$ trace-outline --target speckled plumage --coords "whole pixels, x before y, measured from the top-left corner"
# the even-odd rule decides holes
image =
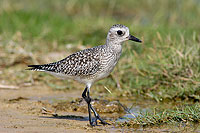
[[[95,110],[90,103],[91,99],[89,94],[89,90],[92,84],[96,81],[106,77],[111,73],[118,61],[120,57],[122,50],[122,45],[124,41],[130,40],[138,42],[142,42],[139,39],[129,34],[129,30],[126,26],[119,24],[117,24],[112,26],[108,32],[106,42],[104,45],[100,45],[95,47],[83,50],[70,55],[63,59],[59,61],[47,64],[41,65],[30,65],[27,67],[32,67],[27,70],[42,71],[43,71],[64,79],[73,79],[80,82],[85,84],[86,86],[85,90],[83,91],[82,96],[88,104],[89,119],[90,125],[94,126],[97,125],[97,119],[101,121],[102,124],[109,124],[103,120],[98,114]],[[91,109],[93,111],[95,118],[94,122],[93,120],[92,122],[91,113]]]
[[[57,62],[41,65],[29,65],[30,69],[29,70],[41,71],[45,71],[50,73],[58,77],[63,78],[70,78],[86,84],[88,82],[92,83],[109,75],[110,73],[113,69],[119,58],[121,54],[121,50],[118,52],[116,52],[111,49],[106,45],[102,45],[83,50],[70,55],[67,57]]]
[[[82,83],[89,84],[91,84],[96,81],[100,79],[104,78],[110,74],[120,57],[122,49],[121,42],[119,41],[120,42],[111,41],[116,38],[114,37],[112,33],[112,29],[118,28],[127,30],[129,32],[128,28],[123,25],[119,24],[117,24],[112,26],[108,33],[106,45],[101,45],[91,48],[80,51],[70,55],[67,57],[57,62],[41,65],[29,65],[30,69],[28,70],[43,71],[48,72],[58,77],[63,78],[68,78],[76,80]],[[112,39],[109,41],[107,40]]]

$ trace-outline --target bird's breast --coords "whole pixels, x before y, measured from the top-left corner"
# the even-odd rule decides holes
[[[110,53],[103,57],[101,60],[100,70],[96,76],[96,78],[97,80],[102,79],[106,77],[112,72],[118,61],[120,57],[121,53],[121,52],[119,53]]]

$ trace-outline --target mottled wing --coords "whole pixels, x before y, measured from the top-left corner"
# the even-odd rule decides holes
[[[65,74],[71,76],[87,76],[95,74],[99,69],[100,67],[100,57],[98,49],[98,47],[93,47],[95,48],[88,49],[81,51],[80,51],[69,56],[64,59],[57,62],[52,63],[48,64],[40,65],[30,65],[27,67],[33,67],[28,70],[44,71],[48,71],[52,72]]]

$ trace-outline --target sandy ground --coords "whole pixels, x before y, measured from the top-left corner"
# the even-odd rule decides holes
[[[46,132],[53,132],[51,133],[57,132],[61,133],[62,132],[118,132],[117,131],[121,132],[121,129],[114,128],[114,125],[106,126],[102,126],[102,125],[94,127],[90,127],[88,124],[88,114],[79,112],[65,112],[61,111],[55,112],[62,116],[58,117],[54,117],[49,114],[43,114],[41,110],[44,106],[47,109],[51,109],[51,102],[50,98],[55,99],[55,97],[63,99],[71,99],[80,97],[81,91],[66,92],[58,91],[53,91],[46,88],[40,89],[42,88],[34,88],[12,89],[0,89],[0,95],[1,93],[0,102],[1,106],[0,107],[0,132],[11,132],[24,133],[29,132],[33,133]]]

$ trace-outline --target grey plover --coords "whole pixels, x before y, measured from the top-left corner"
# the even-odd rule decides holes
[[[63,59],[59,61],[47,64],[41,65],[28,65],[29,69],[27,70],[42,71],[43,71],[64,79],[72,79],[85,84],[86,86],[82,94],[82,96],[87,103],[88,105],[89,121],[90,125],[94,126],[97,125],[97,119],[98,121],[99,119],[102,124],[109,124],[103,120],[91,105],[90,90],[91,87],[93,83],[108,76],[111,73],[118,61],[122,52],[122,45],[124,41],[131,40],[137,42],[142,42],[141,40],[129,34],[129,28],[123,25],[119,24],[114,24],[110,29],[107,35],[107,39],[105,44],[104,45],[100,45],[95,47],[83,50],[70,55]],[[93,120],[92,121],[91,113],[91,109],[94,114],[95,119]]]

